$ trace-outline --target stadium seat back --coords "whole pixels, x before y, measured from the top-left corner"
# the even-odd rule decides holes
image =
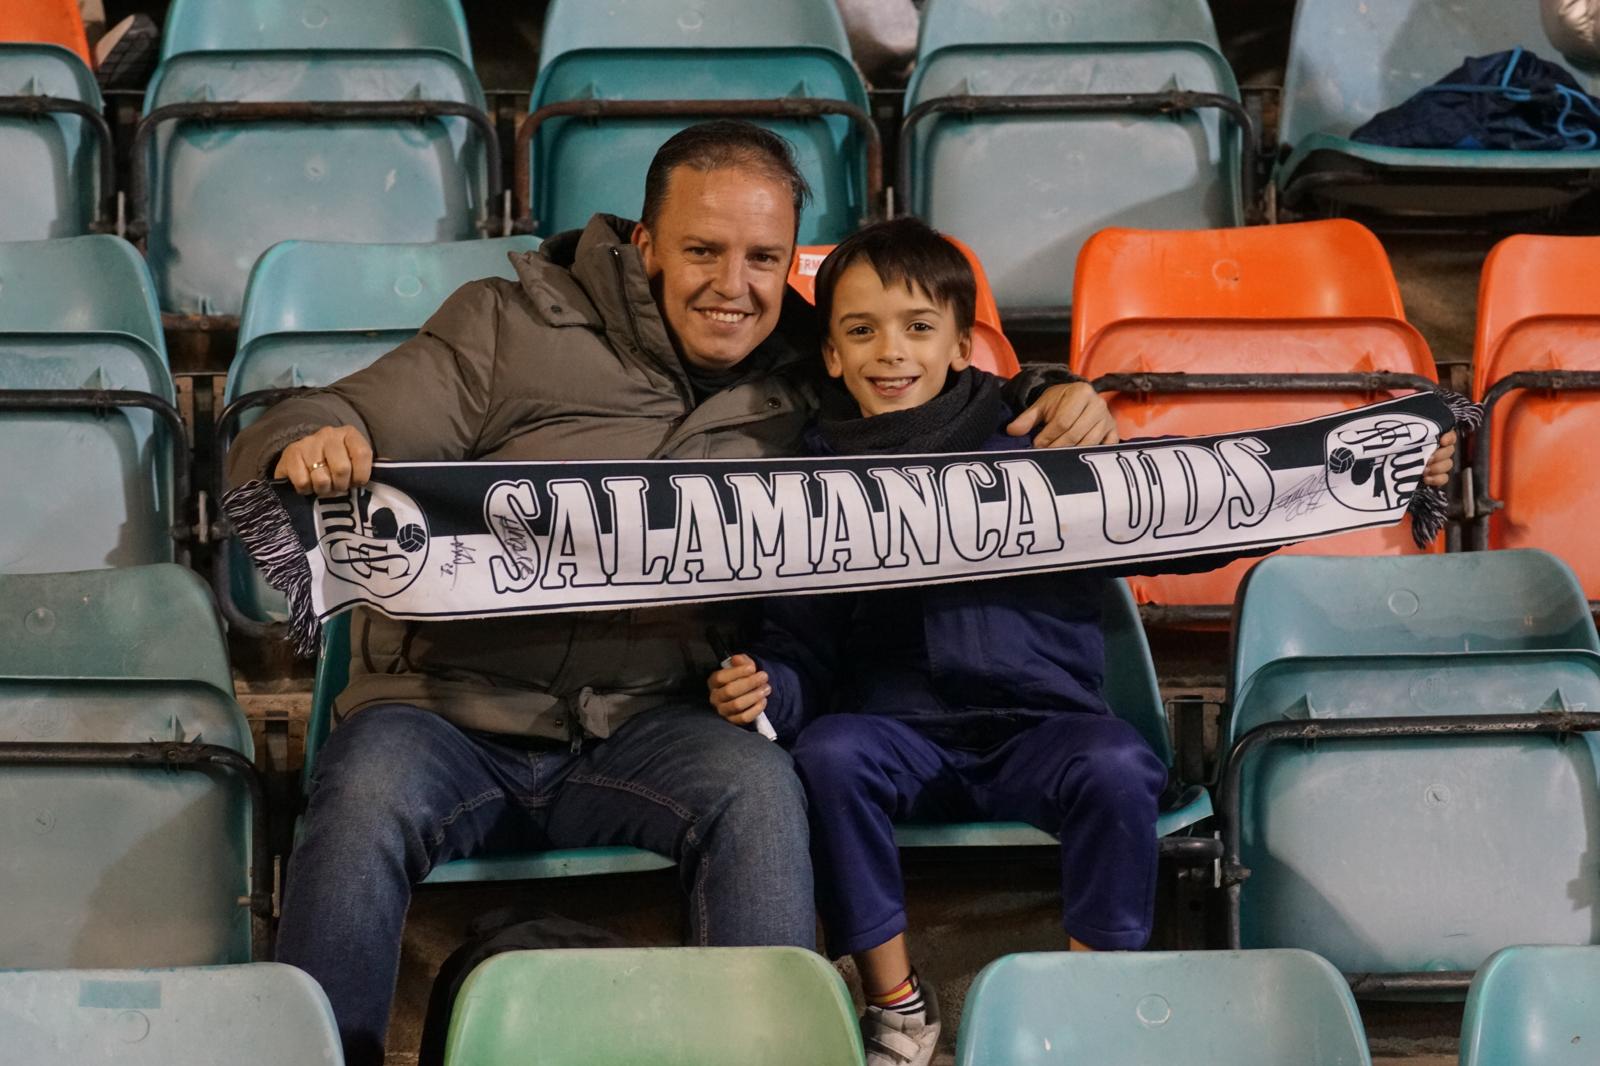
[[[275,242],[296,238],[358,242],[426,243],[476,238],[478,217],[486,210],[481,140],[465,118],[324,123],[273,122],[217,125],[187,121],[161,123],[154,133],[149,163],[150,205],[148,253],[164,309],[186,313],[238,314],[254,259]],[[146,115],[165,105],[196,100],[365,102],[416,99],[464,104],[482,110],[485,97],[469,65],[441,51],[306,51],[294,52],[189,52],[164,60],[146,93]]]
[[[958,239],[946,237],[963,252],[972,267],[977,286],[972,355],[973,366],[1008,379],[1021,370],[1013,347],[1002,330],[998,309],[984,267],[971,247]],[[799,246],[789,274],[789,285],[810,301],[815,303],[815,276],[822,262],[833,249],[832,245]]]
[[[1167,115],[1121,113],[933,114],[916,125],[900,148],[911,155],[909,194],[902,193],[903,207],[941,229],[966,234],[988,268],[1001,308],[1057,308],[1069,302],[1078,250],[1097,229],[1134,220],[1162,228],[1226,227],[1243,222],[1237,133],[1220,111],[1204,109]],[[1146,36],[1112,44],[951,44],[923,59],[907,89],[906,112],[939,97],[964,95],[1119,94],[1182,90],[1238,97],[1232,71],[1209,45]]]
[[[1271,745],[1248,757],[1242,771],[1241,862],[1252,872],[1241,897],[1241,943],[1246,948],[1292,946],[1322,953],[1346,973],[1472,970],[1499,947],[1524,942],[1584,944],[1595,941],[1598,913],[1591,893],[1574,894],[1574,887],[1600,881],[1600,858],[1592,844],[1600,814],[1600,738],[1587,734],[1577,738],[1423,738]],[[1269,722],[1401,716],[1536,714],[1600,706],[1600,657],[1588,650],[1369,655],[1275,660],[1260,668],[1234,700],[1232,738]]]
[[[1591,843],[1600,808],[1599,737],[1431,737],[1270,745],[1247,755],[1241,773],[1240,855],[1252,873],[1241,898],[1241,942],[1246,948],[1292,946],[1316,951],[1351,973],[1472,970],[1497,948],[1521,942],[1589,943],[1599,927],[1593,899],[1573,896],[1573,886],[1600,879],[1600,858]],[[1600,706],[1600,645],[1572,573],[1551,556],[1529,551],[1382,559],[1279,557],[1258,564],[1242,589],[1235,641],[1235,681],[1229,743],[1270,722],[1406,716],[1536,714]]]
[[[446,53],[470,67],[472,60],[465,19],[458,0],[388,0],[379,6],[364,0],[322,0],[310,6],[268,0],[244,3],[216,3],[211,0],[174,0],[165,17],[161,56],[164,60],[184,53],[229,51],[432,50]]]
[[[0,973],[0,1039],[17,1062],[37,1066],[259,1066],[266,1063],[342,1066],[344,1060],[335,1024],[324,993],[313,979],[294,967],[272,963],[250,965],[159,969],[88,969]]]
[[[14,504],[0,514],[0,572],[42,572],[161,562],[174,559],[175,464],[187,462],[187,444],[151,410],[135,406],[97,409],[15,409],[0,411],[0,450],[28,461],[11,463],[0,477],[0,491]],[[127,390],[151,394],[171,404],[175,396],[148,271],[130,244],[110,236],[88,236],[54,241],[0,243],[0,388],[20,390]]]
[[[1086,378],[1142,373],[1249,374],[1388,372],[1437,379],[1426,341],[1404,319],[1400,297],[1386,254],[1369,230],[1350,221],[1334,221],[1189,232],[1107,229],[1090,238],[1080,256],[1074,304],[1072,371]],[[1258,392],[1105,393],[1124,439],[1170,435],[1203,435],[1289,423],[1389,398],[1393,394],[1284,392],[1264,382]],[[1138,602],[1178,608],[1232,604],[1238,583],[1254,561],[1246,559],[1209,573],[1132,578]],[[1416,552],[1408,526],[1401,524],[1312,541],[1282,549],[1285,554],[1401,555]]]
[[[999,8],[985,0],[929,0],[924,9],[918,45],[919,60],[944,48],[961,45],[1008,44],[1101,44],[1140,41],[1190,41],[1207,46],[1220,55],[1221,48],[1208,6],[1201,0],[1134,0],[1111,5],[1094,0],[1011,0]]]
[[[1314,1066],[1367,1066],[1370,1062],[1363,1026],[1346,982],[1326,961],[1302,950],[1242,952],[1038,953],[1008,955],[988,965],[973,982],[963,1012],[956,1058],[957,1066],[1040,1066],[1066,1062],[1121,1066],[1181,1061],[1192,1066],[1272,1066],[1291,1062]]]
[[[1488,546],[1495,548],[1540,547],[1554,552],[1573,567],[1590,599],[1600,599],[1600,556],[1586,530],[1600,499],[1578,460],[1588,437],[1600,429],[1600,406],[1593,391],[1514,390],[1499,400],[1494,408],[1487,492],[1505,505],[1488,516]],[[1480,289],[1477,343],[1474,360],[1475,396],[1482,400],[1498,381],[1522,371],[1600,371],[1600,319],[1592,295],[1600,281],[1600,238],[1517,235],[1498,243],[1485,262]]]
[[[0,116],[0,181],[5,193],[0,199],[0,241],[40,240],[86,234],[95,218],[95,205],[105,192],[100,186],[100,148],[85,120],[76,114],[56,112],[41,116]],[[0,24],[0,96],[48,96],[79,102],[98,112],[104,107],[96,80],[81,57],[55,44],[9,43]]]
[[[540,45],[540,63],[543,68],[573,52],[594,49],[724,49],[804,47],[830,50],[847,61],[851,55],[848,37],[836,6],[829,0],[790,0],[786,3],[752,6],[740,0],[617,0],[600,6],[580,0],[553,0],[547,10]]]
[[[251,804],[245,783],[224,771],[176,772],[153,766],[139,769],[0,765],[0,792],[26,801],[7,802],[0,817],[0,891],[6,900],[7,920],[0,924],[0,963],[7,967],[190,965],[249,961],[251,944],[250,885]],[[20,679],[0,677],[0,741],[142,743],[154,740],[203,741],[254,758],[249,726],[232,696],[210,685],[187,681],[147,680]]]
[[[771,1066],[858,1066],[864,1060],[854,1010],[841,978],[823,957],[797,948],[672,948],[516,951],[496,955],[473,971],[461,990],[452,1017],[445,1057],[446,1066],[497,1066],[531,1062],[583,1066],[625,1062],[639,1066],[732,1066],[758,1062]]]
[[[211,590],[196,573],[175,563],[73,573],[0,574],[0,677],[193,681],[232,696],[233,686],[226,645]]]
[[[1460,66],[1464,59],[1524,47],[1546,60],[1565,65],[1588,92],[1600,87],[1600,71],[1576,66],[1559,52],[1544,32],[1538,3],[1439,4],[1429,0],[1394,0],[1380,4],[1351,4],[1338,0],[1300,0],[1296,7],[1283,91],[1279,141],[1290,148],[1274,179],[1286,189],[1302,174],[1325,184],[1319,191],[1355,208],[1396,215],[1459,214],[1547,210],[1573,198],[1573,191],[1539,187],[1539,171],[1583,171],[1598,165],[1600,153],[1382,146],[1351,141],[1348,135],[1379,112],[1392,108]],[[1477,182],[1462,190],[1451,186],[1451,172],[1477,172]],[[1298,211],[1302,197],[1297,192],[1285,198]]]
[[[1514,1063],[1518,1066],[1579,1066],[1600,1042],[1600,947],[1518,946],[1496,953],[1475,976],[1467,1002],[1462,1026],[1460,1066],[1491,1066]]]
[[[1402,652],[1438,654],[1493,651],[1580,650],[1600,652],[1600,643],[1586,601],[1572,573],[1559,559],[1540,550],[1384,558],[1276,556],[1257,563],[1240,591],[1234,641],[1233,678],[1241,685],[1258,669],[1273,660],[1309,656],[1368,656]]]
[[[739,47],[679,47],[599,43],[546,58],[533,93],[531,110],[556,102],[594,98],[622,100],[709,100],[805,97],[838,100],[866,109],[865,90],[848,58],[829,46],[756,42]],[[545,121],[532,141],[532,209],[537,231],[544,235],[582,227],[596,211],[634,218],[641,210],[647,166],[663,142],[700,117],[688,113],[680,117],[611,119],[556,118]],[[793,144],[797,163],[814,195],[801,217],[799,239],[803,244],[836,241],[856,229],[874,208],[868,199],[864,142],[844,115],[810,119],[756,120]],[[762,21],[752,10],[734,20]],[[790,5],[768,5],[759,11],[775,11]]]
[[[9,0],[0,14],[0,43],[17,43],[53,45],[71,52],[86,66],[92,63],[82,18],[77,0]]]
[[[251,936],[248,896],[252,830],[248,788],[230,772],[0,764],[0,793],[14,800],[0,805],[0,892],[7,901],[8,920],[0,925],[0,967],[189,965],[249,960]],[[235,701],[222,628],[209,590],[195,573],[174,563],[79,573],[0,576],[0,740],[29,743],[199,741],[253,756],[250,729]]]
[[[248,394],[268,389],[323,386],[364,368],[412,336],[457,288],[469,281],[485,277],[516,278],[508,254],[537,251],[540,241],[530,236],[422,245],[369,245],[300,241],[282,242],[264,253],[251,273],[241,318],[238,352],[230,368],[224,399],[229,404]],[[279,620],[288,617],[284,597],[261,578],[238,543],[231,542],[233,601],[257,621]],[[240,427],[249,425],[262,412],[253,409],[242,414]]]

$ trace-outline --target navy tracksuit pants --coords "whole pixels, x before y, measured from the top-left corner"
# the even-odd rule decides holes
[[[812,852],[818,899],[831,955],[850,954],[880,945],[906,929],[904,891],[893,827],[895,821],[1024,821],[1060,837],[1064,930],[1096,950],[1133,950],[1143,947],[1151,933],[1157,860],[1156,817],[1167,774],[1164,766],[1132,726],[1108,713],[1064,712],[1050,716],[989,751],[973,752],[941,746],[904,720],[869,714],[829,714],[804,728],[791,752],[808,793]]]

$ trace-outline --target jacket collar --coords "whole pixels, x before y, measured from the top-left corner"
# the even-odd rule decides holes
[[[603,213],[594,215],[585,228],[553,235],[534,253],[510,253],[511,263],[538,316],[553,327],[582,326],[605,334],[611,349],[672,377],[687,394],[691,387],[653,295],[639,250],[630,241],[635,222]],[[778,325],[746,362],[772,371],[807,358],[820,363],[820,340],[813,311],[804,298],[786,288]]]

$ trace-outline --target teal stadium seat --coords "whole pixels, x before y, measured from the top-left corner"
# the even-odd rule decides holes
[[[1106,654],[1105,697],[1112,711],[1135,727],[1169,769],[1173,765],[1174,755],[1167,718],[1146,636],[1127,583],[1119,580],[1106,581],[1102,618]],[[996,822],[992,823],[904,824],[897,827],[897,839],[901,847],[1056,846],[1055,837],[1026,823]],[[1168,838],[1212,815],[1211,795],[1202,787],[1194,784],[1159,816],[1156,829],[1160,838]]]
[[[1557,208],[1594,189],[1600,151],[1515,151],[1400,148],[1357,143],[1348,135],[1379,112],[1396,106],[1459,66],[1464,59],[1523,46],[1550,61],[1564,63],[1590,93],[1600,87],[1600,71],[1579,69],[1561,55],[1543,32],[1539,3],[1484,0],[1466,3],[1413,0],[1355,3],[1344,0],[1298,0],[1282,97],[1280,132],[1283,153],[1274,174],[1280,208],[1294,214],[1355,214],[1365,218],[1466,217],[1497,213],[1533,213]]]
[[[787,0],[783,3],[751,4],[738,0],[552,0],[546,15],[538,77],[518,142],[517,214],[523,229],[545,235],[583,226],[595,211],[636,218],[640,208],[648,163],[663,142],[687,125],[762,101],[757,113],[737,112],[786,136],[815,195],[798,231],[800,244],[835,243],[879,210],[881,151],[868,116],[865,89],[851,61],[847,36],[833,0]],[[663,115],[661,100],[678,102]]]
[[[1043,953],[1005,955],[985,968],[971,986],[962,1015],[956,1059],[958,1066],[1048,1066],[1083,1063],[1098,1066],[1148,1066],[1162,1062],[1193,1066],[1368,1066],[1370,1060],[1363,1025],[1346,983],[1328,962],[1304,950],[1266,950],[1249,952]]]
[[[0,573],[76,570],[174,560],[179,503],[187,497],[188,453],[149,273],[132,246],[114,237],[93,235],[50,241],[0,243],[0,453],[10,458],[0,469],[0,538]]]
[[[358,0],[326,0],[314,5],[176,0],[167,14],[161,62],[150,84],[131,164],[131,236],[144,239],[164,310],[188,314],[237,315],[249,270],[258,256],[276,241],[295,238],[422,243],[473,238],[499,227],[499,155],[480,86],[474,73],[458,0],[398,0],[377,6]]]
[[[1585,597],[1569,569],[1542,551],[1508,551],[1384,558],[1276,556],[1254,567],[1241,590],[1235,635],[1230,755],[1218,804],[1229,852],[1230,939],[1235,947],[1299,947],[1320,953],[1358,981],[1358,992],[1463,992],[1468,974],[1499,947],[1526,942],[1585,944],[1597,939],[1600,817],[1599,739],[1592,731],[1600,721],[1600,648]]]
[[[0,895],[7,915],[0,925],[0,968],[185,966],[249,961],[252,953],[252,910],[264,920],[270,909],[270,874],[249,726],[234,699],[225,643],[211,594],[197,574],[171,563],[74,573],[0,576],[0,856]]]
[[[1600,947],[1522,946],[1504,949],[1488,960],[1473,981],[1464,1013],[1460,1046],[1460,1066],[1587,1066],[1595,1061],[1600,1041]]]
[[[320,987],[302,971],[286,965],[264,964],[166,969],[87,969],[0,973],[0,1044],[5,1047],[7,1060],[29,1066],[342,1066],[344,1060],[330,1008]]]
[[[514,951],[500,954],[479,965],[464,982],[452,1016],[445,1057],[448,1066],[862,1066],[863,1054],[854,1008],[840,975],[820,955],[794,947],[720,947]]]
[[[38,240],[88,234],[97,222],[104,222],[103,206],[114,193],[110,128],[102,114],[103,102],[93,74],[78,56],[58,44],[17,42],[5,33],[5,13],[0,11],[0,191],[0,241]]]
[[[237,354],[231,366],[224,395],[225,411],[218,423],[223,452],[234,433],[258,417],[260,405],[282,397],[282,390],[324,386],[359,370],[412,336],[454,290],[469,281],[485,277],[515,278],[507,254],[536,251],[540,241],[529,236],[435,244],[373,245],[294,241],[280,243],[264,253],[251,273],[242,313]],[[216,554],[216,585],[231,623],[246,629],[287,618],[283,595],[264,583],[235,539]]]
[[[914,73],[907,89],[896,194],[897,207],[969,242],[985,265],[1004,317],[1013,326],[1033,318],[1059,320],[1070,302],[1078,248],[1097,229],[1117,224],[1170,229],[1239,225],[1243,220],[1246,146],[1254,143],[1236,86],[1203,0],[1147,0],[1110,4],[1095,0],[1026,0],[1001,6],[982,0],[928,0]]]

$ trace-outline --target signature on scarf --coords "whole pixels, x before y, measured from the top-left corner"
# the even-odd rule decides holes
[[[1282,511],[1286,520],[1292,520],[1308,514],[1322,505],[1328,495],[1326,480],[1322,471],[1318,470],[1275,500],[1274,507]]]
[[[473,553],[473,549],[462,541],[459,536],[454,536],[450,543],[452,557],[450,562],[442,565],[440,569],[441,573],[452,578],[451,588],[454,589],[459,578],[459,568],[463,566],[474,565],[477,561]]]

